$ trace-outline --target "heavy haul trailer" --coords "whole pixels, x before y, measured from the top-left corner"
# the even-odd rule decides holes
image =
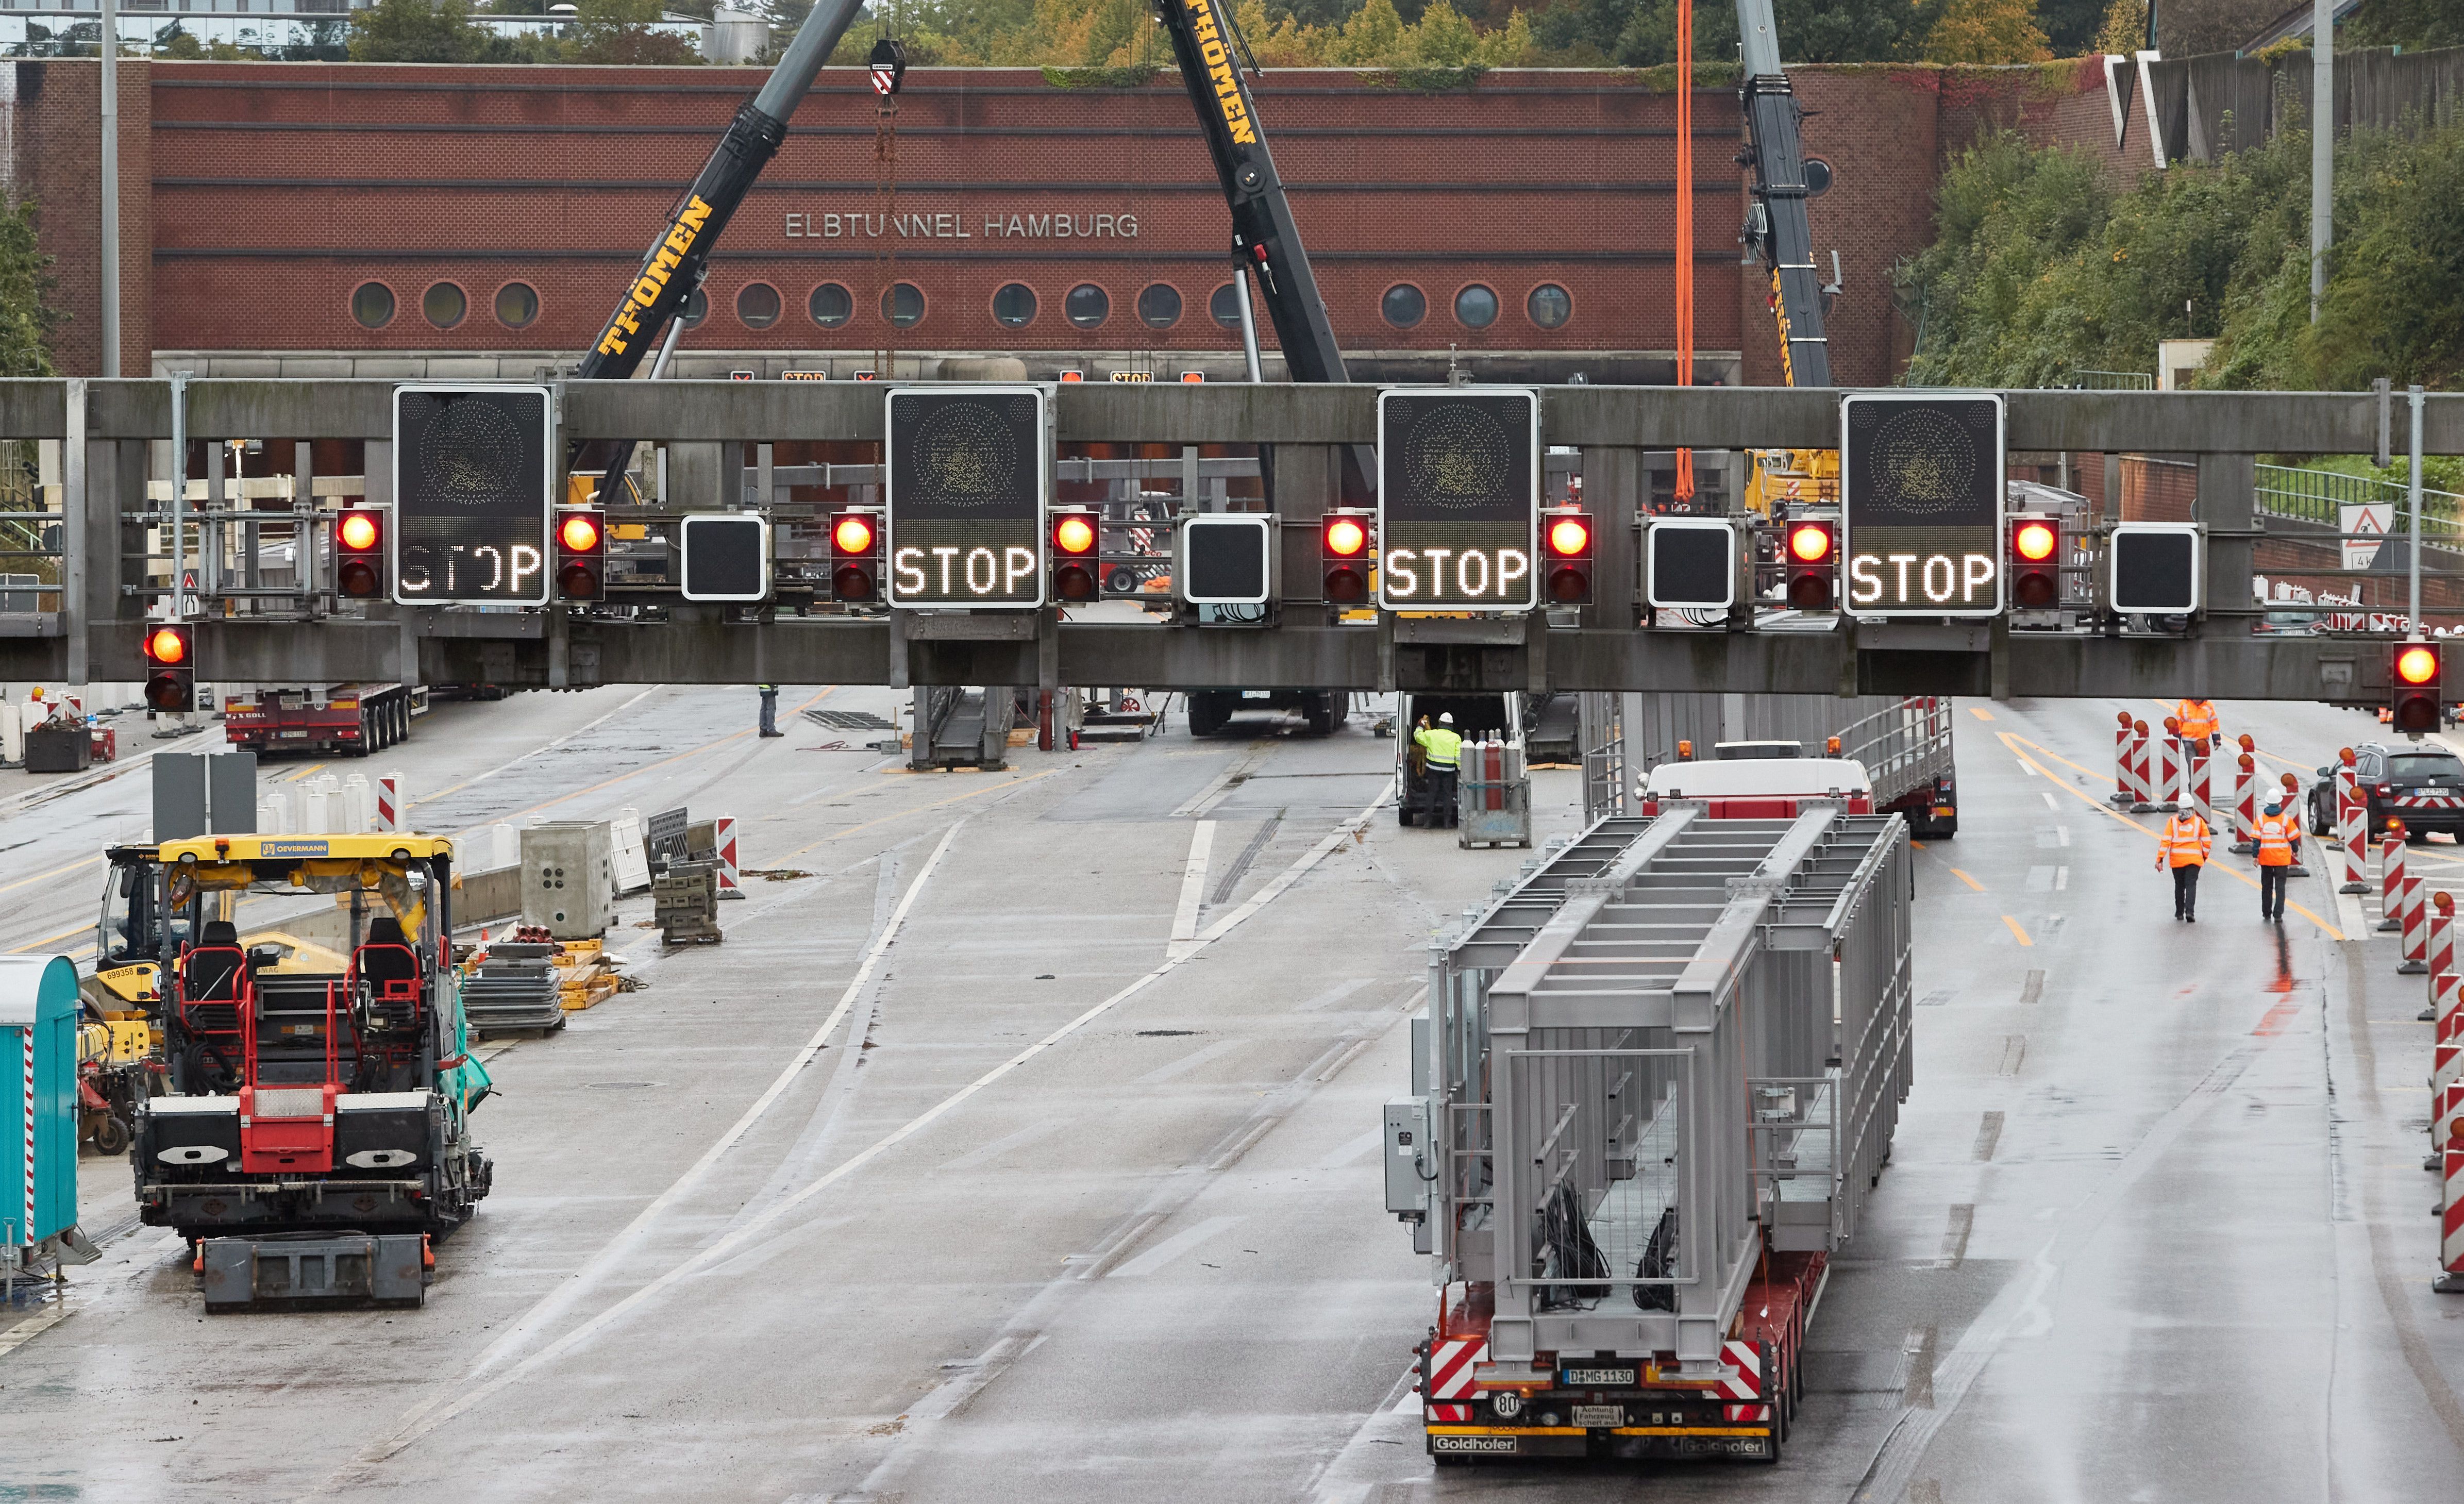
[[[1663,763],[1692,758],[1842,757],[1860,763],[1868,775],[1874,810],[1904,814],[1916,839],[1949,839],[1958,831],[1958,803],[1952,729],[1954,705],[1947,697],[1862,696],[1854,697],[1656,693],[1583,696],[1583,745],[1593,750],[1592,772],[1613,787],[1619,775],[1639,781]],[[1587,796],[1599,803],[1599,789]]]
[[[1792,820],[1715,820],[1688,802],[1650,818],[1597,821],[1433,950],[1429,1011],[1415,1021],[1414,1095],[1386,1106],[1386,1201],[1432,1260],[1439,1312],[1418,1354],[1427,1449],[1442,1464],[1484,1456],[1732,1456],[1776,1461],[1803,1391],[1802,1356],[1832,1254],[1856,1236],[1865,1192],[1880,1176],[1911,1078],[1909,977],[1912,868],[1905,821],[1817,804]]]
[[[336,1297],[419,1304],[434,1239],[466,1223],[490,1188],[493,1167],[470,1130],[470,1114],[490,1090],[486,1073],[470,1055],[458,978],[449,965],[451,844],[438,837],[390,833],[337,836],[215,835],[114,852],[115,888],[142,896],[105,910],[105,954],[120,959],[151,950],[159,971],[153,999],[172,1091],[138,1103],[131,1161],[142,1221],[175,1229],[192,1244],[209,1312],[278,1301]],[[244,947],[231,914],[238,897],[332,894],[350,916],[339,969],[308,948]]]
[[[255,686],[247,692],[228,694],[224,705],[226,737],[234,747],[268,752],[298,751],[358,758],[391,746],[408,738],[413,719],[428,710],[428,691],[420,685],[345,683],[327,686]]]

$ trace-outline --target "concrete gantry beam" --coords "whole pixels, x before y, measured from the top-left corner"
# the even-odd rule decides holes
[[[1060,683],[1174,689],[1249,687],[1654,690],[1753,694],[1926,693],[2058,697],[2123,695],[2365,700],[2384,677],[2385,644],[2325,638],[2241,636],[2226,579],[2247,572],[2252,520],[2229,494],[2209,504],[2215,612],[2194,638],[2095,637],[1905,627],[1733,632],[1630,630],[1629,586],[1611,580],[1580,630],[1453,631],[1454,623],[1404,623],[1382,659],[1375,629],[1331,626],[1304,600],[1312,582],[1287,559],[1287,620],[1275,629],[1177,629],[1148,623],[1074,622],[1055,627]],[[417,673],[429,679],[558,687],[618,682],[895,682],[890,653],[902,652],[905,681],[944,684],[1040,683],[1037,643],[1028,636],[941,622],[894,638],[880,618],[734,623],[686,609],[651,624],[523,613],[488,614],[380,607],[313,626],[219,618],[200,622],[200,667],[210,680],[340,681]],[[0,437],[64,437],[73,411],[82,415],[68,505],[77,609],[0,630],[0,678],[71,680],[138,662],[144,597],[127,590],[128,556],[141,549],[147,442],[170,435],[169,382],[83,381],[0,380]],[[2013,449],[2199,453],[2208,489],[2245,493],[2250,454],[2268,452],[2361,453],[2376,444],[2377,404],[2366,393],[2007,392]],[[1061,441],[1275,445],[1286,510],[1302,519],[1327,502],[1326,487],[1290,483],[1313,456],[1374,441],[1375,387],[1211,384],[1059,386],[1055,420]],[[1829,447],[1837,443],[1837,392],[1775,388],[1546,387],[1542,417],[1548,442],[1592,449],[1607,468],[1592,500],[1605,531],[1624,540],[1640,489],[1617,478],[1643,449]],[[562,383],[560,419],[565,439],[636,438],[713,447],[794,439],[879,440],[886,393],[872,383]],[[191,382],[185,428],[197,438],[366,439],[370,499],[387,499],[392,382],[263,379]],[[2425,411],[2426,452],[2464,454],[2464,395],[2435,395]]]

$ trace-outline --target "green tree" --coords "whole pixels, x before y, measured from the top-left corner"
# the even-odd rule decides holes
[[[2090,51],[2101,28],[2107,8],[2106,0],[2037,0],[2036,19],[2056,55],[2072,56]]]
[[[33,200],[23,200],[0,211],[0,377],[46,377],[55,374],[48,348],[48,338],[62,317],[49,302],[55,282],[48,270],[55,258],[42,253],[38,245],[36,210]]]
[[[652,30],[661,17],[660,0],[578,0],[578,15],[566,33],[561,51],[564,61],[581,64],[624,65],[694,65],[702,61],[697,47],[685,37]]]
[[[2002,65],[2040,61],[2051,57],[2047,37],[2037,24],[2032,0],[1950,0],[1927,36],[1925,49],[1925,60],[1946,64]]]
[[[471,21],[468,0],[377,0],[377,4],[353,15],[348,49],[351,61],[372,62],[465,63],[495,60],[503,50],[494,35]]]
[[[1417,62],[1427,66],[1460,68],[1480,61],[1481,36],[1472,25],[1445,0],[1437,0],[1425,8],[1419,22],[1412,28],[1407,51]]]
[[[2400,46],[2409,50],[2464,46],[2464,9],[2452,0],[2365,0],[2338,29],[2339,47]]]
[[[1775,0],[1774,11],[1783,59],[1790,62],[1851,62],[1915,59],[1946,0]],[[1675,61],[1675,0],[1563,0],[1532,17],[1533,33],[1544,49],[1632,66],[1652,66]],[[1734,58],[1738,36],[1733,8],[1713,0],[1694,0],[1694,55],[1698,63]]]
[[[1392,0],[1370,0],[1345,24],[1330,51],[1329,61],[1338,66],[1374,67],[1403,61],[1404,24]]]
[[[2112,0],[2092,48],[2096,53],[2128,56],[2147,47],[2148,0]]]

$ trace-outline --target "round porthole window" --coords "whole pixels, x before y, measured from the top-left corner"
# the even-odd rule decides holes
[[[1380,311],[1386,322],[1398,329],[1412,329],[1425,320],[1428,302],[1422,291],[1409,284],[1398,284],[1388,289],[1381,299]]]

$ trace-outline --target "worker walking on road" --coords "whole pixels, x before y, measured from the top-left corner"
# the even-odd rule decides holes
[[[1457,790],[1461,738],[1453,729],[1454,719],[1451,713],[1441,713],[1434,727],[1423,714],[1411,738],[1425,759],[1429,827],[1454,829],[1458,824]]]
[[[2179,735],[2185,743],[2205,740],[2212,748],[2220,740],[2220,726],[2216,710],[2211,700],[2204,698],[2184,698],[2178,702],[2175,718],[2179,725]]]
[[[2268,805],[2256,824],[2256,860],[2260,870],[2260,891],[2263,919],[2281,924],[2289,875],[2295,863],[2300,833],[2299,817],[2289,813],[2279,798]]]
[[[759,737],[771,738],[784,736],[776,726],[776,717],[779,689],[775,684],[761,684],[757,686],[759,697]]]
[[[2211,832],[2203,819],[2188,808],[2167,818],[2160,839],[2156,863],[2158,870],[2170,869],[2174,889],[2175,914],[2177,920],[2194,922],[2197,880],[2211,850]]]

